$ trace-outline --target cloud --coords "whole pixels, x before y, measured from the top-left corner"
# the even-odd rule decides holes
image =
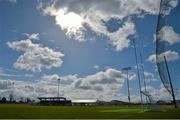
[[[41,80],[50,81],[56,80],[56,81],[61,77],[59,75],[55,74],[51,75],[45,75],[41,78],[43,79]]]
[[[99,66],[98,65],[94,65],[93,68],[95,69],[99,69]]]
[[[93,85],[104,84],[104,85],[108,84],[112,84],[116,83],[123,84],[125,78],[123,73],[120,71],[110,68],[105,71],[102,71],[98,72],[95,74],[86,76],[86,77],[79,79],[84,82],[82,84],[82,85],[85,84]]]
[[[23,77],[21,75],[11,74],[4,73],[0,73],[0,76],[3,77]]]
[[[34,99],[36,100],[38,97],[47,96],[57,96],[57,89],[58,91],[57,85],[53,84],[48,84],[50,83],[40,81],[36,82],[31,82],[15,80],[0,80],[0,97],[4,97],[4,96],[8,98],[9,96],[9,94],[13,94],[14,98],[16,98],[18,101],[21,97],[25,98],[29,98]],[[101,87],[94,87],[94,90],[90,89],[86,89],[90,86],[80,86],[83,88],[79,89],[78,89],[70,85],[66,85],[60,84],[60,92],[61,96],[64,96],[71,100],[78,99],[91,99],[110,100],[119,100],[128,101],[127,96],[127,95],[121,92],[118,91],[120,91],[119,86],[115,84],[111,85],[110,85],[103,90],[101,90]],[[170,100],[171,98],[170,94],[167,91],[163,86],[162,84],[159,88],[155,88],[150,86],[147,86],[147,91],[153,96],[154,100]],[[141,100],[137,94],[131,94],[132,101],[136,102]]]
[[[126,79],[126,74],[125,74],[121,71],[111,68],[106,69],[105,71],[101,71],[94,74],[83,77],[79,77],[78,79],[74,80],[75,82],[73,83],[75,88],[80,89],[86,90],[99,91],[105,91],[103,92],[111,91],[118,92],[118,90],[122,88],[124,84],[124,82]],[[130,80],[134,80],[134,74],[130,74],[129,78]]]
[[[166,60],[169,61],[174,61],[179,59],[179,54],[178,53],[174,51],[169,50],[167,51],[166,51],[162,53],[159,55],[158,56],[158,60],[156,60],[156,55],[154,54],[150,55],[147,59],[146,61],[152,62],[156,63],[154,62],[160,62],[164,61],[164,56],[166,56]]]
[[[59,79],[62,81],[61,83],[71,84],[74,88],[78,89],[91,90],[100,91],[104,91],[104,86],[113,85],[118,84],[119,88],[121,88],[123,84],[125,79],[126,79],[125,74],[120,71],[119,71],[115,69],[110,68],[104,71],[101,71],[94,74],[85,76],[86,77],[81,77],[75,74],[75,75],[60,76],[56,74],[50,75],[44,75],[42,78],[43,81],[57,82],[57,79],[61,78]],[[130,78],[132,78],[131,76]]]
[[[149,56],[146,60],[147,61],[155,63],[156,61],[156,54],[153,54]]]
[[[107,37],[109,39],[109,43],[114,47],[115,47],[116,51],[121,51],[129,46],[129,37],[135,35],[136,33],[135,27],[134,23],[130,20],[124,19],[127,18],[131,19],[131,16],[142,16],[148,14],[153,15],[157,15],[159,12],[160,0],[152,1],[154,0],[93,0],[89,1],[85,0],[52,0],[48,2],[47,1],[39,0],[39,3],[38,8],[42,11],[44,15],[53,16],[55,19],[57,25],[64,31],[66,35],[80,42],[88,40],[86,38],[87,26],[94,32],[98,35],[102,35]],[[112,32],[108,31],[106,24],[110,19],[115,18],[121,21],[122,25],[117,31]],[[173,2],[169,2],[168,10],[169,9],[170,10],[177,6],[177,0],[173,0]]]
[[[145,79],[147,83],[153,82],[157,82],[158,81],[157,76],[156,76],[152,73],[146,71],[145,73],[144,71],[145,77]]]
[[[8,98],[9,94],[13,94],[16,99],[18,99],[22,97],[27,98],[36,99],[41,96],[57,96],[57,89],[58,91],[57,82],[57,78],[61,78],[60,87],[60,95],[72,100],[77,99],[90,99],[111,100],[119,100],[128,101],[126,93],[122,93],[121,91],[125,81],[126,77],[126,75],[122,73],[122,72],[112,68],[110,68],[104,71],[100,71],[94,74],[81,77],[75,74],[76,75],[70,75],[60,76],[56,74],[50,75],[43,75],[40,79],[35,82],[26,81],[14,80],[0,80],[0,97],[4,96]],[[168,93],[166,89],[165,89],[162,84],[159,88],[155,88],[150,86],[147,86],[147,88],[148,92],[152,95],[155,100],[163,99],[167,100],[171,99],[171,97]],[[137,96],[138,92],[136,88],[133,89],[133,94],[131,95],[132,101],[136,102],[141,100],[140,99],[138,95]],[[69,84],[66,84],[68,80]]]
[[[0,77],[23,77],[21,75],[13,74],[6,73],[4,69],[0,67]]]
[[[35,94],[35,90],[36,88],[35,83],[33,83],[17,80],[0,80],[0,93],[1,93],[0,97],[4,97],[3,96],[8,98],[10,94],[14,94],[13,95],[17,100],[21,98],[21,97],[28,98],[33,98],[33,99],[37,97],[38,96],[36,92]],[[39,91],[38,95],[40,93]]]
[[[157,37],[160,41],[164,41],[170,43],[168,44],[172,45],[176,43],[180,42],[180,34],[176,33],[173,28],[174,27],[169,26],[165,26],[161,28],[161,29],[158,33]]]
[[[10,88],[8,87],[11,86],[13,83],[9,81],[0,81],[0,89],[2,90]]]
[[[162,0],[164,6],[162,7],[160,13],[161,11],[160,15],[161,14],[164,16],[169,15],[173,7],[174,9],[178,4],[178,0]]]
[[[125,78],[123,73],[122,72],[115,69],[110,68],[108,69],[107,70],[103,72],[99,72],[93,75],[90,75],[85,78],[89,80],[87,81],[90,81],[91,84],[104,84],[119,83],[123,83]]]
[[[14,66],[16,69],[25,70],[30,70],[34,72],[39,71],[43,68],[49,69],[53,67],[61,67],[61,66],[63,62],[62,57],[63,59],[64,55],[63,53],[54,51],[54,50],[44,46],[40,44],[36,44],[31,41],[32,37],[33,39],[37,38],[38,34],[32,34],[34,35],[30,35],[31,39],[22,40],[19,41],[7,42],[8,47],[14,50],[16,50],[20,52],[23,52],[23,54],[19,56],[19,57],[15,63],[14,62]]]
[[[25,74],[25,77],[29,77],[30,78],[35,76],[32,74]]]
[[[72,12],[83,14],[84,12],[97,11],[101,13],[105,13],[104,17],[105,16],[109,17],[112,16],[117,16],[121,19],[122,19],[128,16],[136,14],[142,14],[140,13],[145,12],[148,14],[158,14],[160,0],[155,1],[149,0],[138,0],[140,1],[132,0],[110,0],[112,1],[106,0],[93,0],[89,1],[77,0],[68,0],[70,1],[62,0],[53,0],[48,3],[40,2],[41,3],[39,7],[41,8],[45,6],[43,5],[46,5],[46,9],[43,9],[45,14],[50,14],[52,10],[56,11],[60,9],[66,9],[66,12]],[[109,10],[109,6],[113,6],[113,8]],[[175,3],[174,5],[176,5]]]
[[[116,51],[121,51],[125,48],[128,48],[130,43],[130,39],[128,39],[128,37],[135,34],[136,32],[134,23],[130,21],[126,21],[128,22],[125,22],[123,26],[121,28],[120,27],[118,31],[111,33],[107,33],[107,35],[108,35],[110,39],[109,38],[110,44],[116,48]]]
[[[17,3],[17,0],[6,0],[12,3]]]
[[[42,76],[41,79],[43,82],[56,83],[57,83],[58,79],[60,79],[60,83],[65,84],[69,84],[67,85],[71,84],[79,79],[78,75],[77,74],[73,75],[60,76],[57,74],[55,74],[49,75],[46,74]]]
[[[30,34],[26,33],[22,33],[25,35],[31,40],[39,40],[40,38],[39,37],[39,33],[34,33]]]
[[[156,88],[155,88],[151,86],[147,86],[146,88],[149,94],[152,95],[153,100],[157,101],[158,100],[172,100],[172,98],[170,94],[169,93],[161,83],[160,87]],[[144,88],[143,89],[144,91]]]
[[[156,34],[153,34],[153,42],[156,42]]]
[[[122,73],[122,72],[112,68],[110,68],[104,71],[100,71],[94,74],[81,77],[80,76],[76,74],[74,75],[70,75],[60,76],[56,74],[50,75],[44,75],[40,78],[34,82],[23,81],[17,80],[0,80],[0,97],[5,96],[9,97],[8,96],[9,94],[13,92],[13,93],[16,98],[25,97],[36,98],[42,96],[57,96],[57,78],[61,78],[60,85],[60,90],[61,96],[65,96],[71,99],[75,99],[77,98],[82,99],[89,98],[96,99],[101,97],[102,99],[106,100],[119,99],[124,100],[128,99],[124,96],[127,96],[120,93],[118,92],[121,90],[125,80],[126,75]],[[121,98],[118,97],[121,96]]]
[[[68,85],[72,86],[71,87],[71,88],[76,89],[90,91],[88,90],[95,91],[105,91],[105,89],[111,89],[115,90],[115,86],[119,86],[116,90],[121,88],[123,85],[125,79],[125,75],[122,72],[115,69],[110,68],[104,71],[101,71],[91,75],[86,75],[88,76],[81,77],[78,75],[77,74],[73,75],[60,76],[56,74],[50,75],[45,75],[41,78],[42,82],[50,83],[54,82],[55,84],[60,77],[61,83],[61,84]],[[107,88],[108,86],[112,86],[112,88]],[[113,87],[114,85],[114,89]]]

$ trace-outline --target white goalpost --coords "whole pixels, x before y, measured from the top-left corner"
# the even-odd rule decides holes
[[[158,111],[162,111],[164,110],[160,107],[161,106],[157,104],[153,97],[149,92],[145,91],[141,91],[142,94],[148,98],[147,104],[146,104],[144,108],[143,106],[143,110],[147,111],[145,110]]]

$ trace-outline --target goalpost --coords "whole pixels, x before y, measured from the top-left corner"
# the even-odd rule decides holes
[[[141,91],[142,94],[148,98],[148,101],[146,105],[145,106],[144,108],[143,106],[143,112],[145,109],[145,111],[149,110],[156,111],[163,111],[161,107],[159,107],[161,106],[157,104],[152,95],[150,95],[150,93],[146,91]]]

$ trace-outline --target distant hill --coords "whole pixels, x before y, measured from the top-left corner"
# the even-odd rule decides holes
[[[108,102],[106,101],[100,101],[98,100],[96,101],[97,105],[126,105],[130,103],[122,101],[117,100],[113,100]]]

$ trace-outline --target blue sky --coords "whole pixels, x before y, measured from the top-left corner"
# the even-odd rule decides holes
[[[112,99],[127,100],[126,74],[121,69],[124,67],[130,66],[134,67],[135,65],[134,47],[133,49],[132,39],[136,39],[138,54],[142,54],[146,77],[149,91],[158,99],[168,98],[168,94],[162,85],[154,62],[155,46],[154,36],[156,31],[157,20],[159,1],[155,2],[150,0],[146,3],[142,0],[138,2],[135,0],[131,3],[125,3],[128,5],[110,7],[116,4],[122,4],[126,1],[102,1],[93,0],[92,2],[88,1],[74,0],[67,1],[63,0],[56,1],[56,0],[49,1],[33,0],[0,0],[0,79],[1,83],[0,88],[1,95],[11,94],[13,89],[15,95],[19,91],[16,97],[25,96],[23,97],[52,96],[56,96],[57,77],[62,79],[62,87],[61,91],[62,95],[74,99],[80,98],[83,99],[103,99],[108,100]],[[166,30],[170,31],[168,36],[164,35],[162,30],[162,36],[169,37],[171,33],[177,35],[173,42],[176,46],[171,46],[168,61],[172,61],[172,68],[174,71],[173,64],[178,64],[179,56],[178,44],[180,36],[180,31],[179,27],[175,27],[178,22],[175,22],[172,26],[170,23]],[[138,84],[135,67],[130,73],[130,84],[132,96],[134,100],[139,100],[138,89]],[[174,10],[179,10],[178,0],[173,0],[169,7],[168,18]],[[153,94],[160,90],[159,94],[164,94],[159,97]],[[171,15],[176,16],[177,12]],[[179,83],[176,80],[174,84]],[[166,42],[172,43],[165,39]],[[140,64],[140,57],[138,57],[139,62]],[[171,25],[174,29],[170,29]],[[15,85],[11,84],[15,81]]]

